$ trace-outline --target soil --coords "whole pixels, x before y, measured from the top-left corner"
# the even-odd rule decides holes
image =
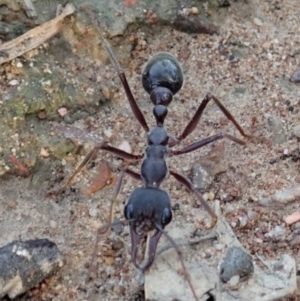
[[[218,97],[239,123],[246,133],[252,133],[253,137],[244,147],[226,139],[214,143],[187,155],[169,158],[168,163],[171,169],[191,177],[193,167],[214,148],[218,147],[219,171],[204,193],[206,197],[220,200],[223,214],[244,247],[253,255],[257,254],[267,259],[273,259],[284,254],[292,254],[298,263],[300,222],[288,226],[283,219],[299,209],[299,196],[288,204],[261,206],[260,200],[288,187],[299,185],[299,136],[296,130],[299,123],[300,85],[293,80],[294,73],[300,69],[300,30],[299,25],[300,7],[297,1],[264,1],[254,0],[250,2],[237,1],[218,16],[222,22],[219,35],[187,34],[165,27],[153,35],[140,30],[131,34],[139,38],[131,51],[131,60],[125,70],[130,87],[150,127],[154,125],[151,102],[140,81],[140,75],[144,64],[151,55],[161,51],[171,52],[181,63],[184,72],[185,84],[170,105],[165,127],[173,136],[179,136],[208,91]],[[55,242],[65,257],[67,263],[58,273],[42,284],[15,300],[143,300],[142,293],[143,276],[131,263],[129,227],[125,225],[119,234],[113,232],[100,238],[96,257],[92,260],[98,264],[91,281],[87,280],[97,229],[107,222],[114,185],[121,168],[127,164],[108,153],[100,152],[73,181],[72,188],[57,196],[49,195],[50,191],[59,190],[94,144],[90,143],[78,150],[77,154],[71,153],[60,160],[40,157],[47,163],[33,171],[29,177],[8,176],[0,181],[0,221],[1,225],[0,246],[17,239],[47,238]],[[123,89],[112,66],[86,59],[83,64],[92,71],[103,67],[101,76],[112,79],[114,93],[110,101],[102,105],[96,114],[75,122],[72,126],[87,129],[117,147],[124,141],[128,142],[134,154],[142,154],[146,145],[146,135],[131,111]],[[195,201],[195,197],[170,177],[161,187],[170,193],[174,207],[177,203],[179,208],[173,212],[172,227],[192,229],[190,235],[198,228],[202,229],[209,216]],[[227,133],[244,139],[214,103],[209,103],[195,131],[185,139],[181,146],[185,146],[220,132]],[[89,186],[103,162],[107,162],[110,170],[109,185],[90,195],[83,193]],[[141,184],[129,177],[125,177],[115,209],[115,217],[123,220],[124,205],[132,190]],[[140,167],[139,163],[132,163],[131,168],[138,171]],[[296,294],[283,300],[296,300],[300,297]],[[76,61],[69,57],[68,62],[75,65]],[[39,120],[45,126],[48,121]]]

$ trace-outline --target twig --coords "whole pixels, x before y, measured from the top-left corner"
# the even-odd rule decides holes
[[[67,4],[64,9],[61,15],[39,26],[32,29],[21,36],[0,46],[0,64],[11,61],[13,59],[37,47],[56,34],[61,30],[63,26],[63,22],[64,18],[74,13],[75,7],[71,4]]]
[[[26,13],[29,18],[36,18],[37,16],[37,14],[34,6],[31,0],[24,0],[25,7]]]
[[[216,232],[212,232],[208,234],[208,235],[197,238],[191,239],[181,239],[175,240],[175,242],[177,246],[192,245],[196,244],[209,240],[214,240],[218,238],[218,234]],[[164,252],[168,250],[174,246],[171,244],[166,244],[158,249],[156,253],[156,255],[162,254]]]

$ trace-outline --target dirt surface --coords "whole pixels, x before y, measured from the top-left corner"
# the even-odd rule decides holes
[[[244,147],[229,141],[219,141],[198,151],[179,157],[172,157],[167,161],[173,170],[191,176],[193,166],[209,153],[212,148],[217,147],[218,173],[206,192],[206,197],[220,200],[223,214],[244,246],[252,255],[257,254],[267,259],[273,259],[284,254],[290,254],[299,260],[299,222],[287,227],[283,218],[299,209],[299,196],[290,203],[277,206],[271,202],[264,206],[260,205],[260,200],[288,187],[299,185],[299,113],[300,85],[290,80],[300,67],[300,32],[299,25],[300,7],[296,1],[262,1],[254,0],[248,3],[241,1],[233,2],[232,6],[219,12],[222,23],[219,35],[197,35],[182,33],[166,27],[154,35],[146,34],[140,30],[131,34],[138,38],[126,71],[130,86],[149,124],[153,127],[152,105],[147,94],[143,90],[139,78],[143,65],[150,56],[160,51],[168,51],[178,58],[184,70],[185,81],[184,86],[169,107],[169,115],[164,125],[172,135],[179,136],[206,94],[210,92],[217,96],[232,113],[246,132],[255,135]],[[66,259],[66,264],[54,277],[16,300],[144,300],[140,292],[143,282],[143,275],[133,267],[130,257],[130,241],[128,225],[124,227],[119,235],[113,232],[100,239],[96,258],[97,268],[92,281],[87,281],[88,269],[96,237],[96,229],[107,221],[113,184],[108,185],[99,191],[90,195],[86,191],[103,162],[107,161],[111,174],[110,182],[114,183],[124,162],[106,153],[99,153],[95,161],[95,168],[92,163],[76,177],[71,189],[56,197],[47,195],[49,191],[60,189],[92,146],[91,142],[76,154],[70,154],[59,161],[41,156],[43,168],[39,168],[26,178],[11,176],[0,180],[0,222],[1,226],[0,245],[4,245],[16,239],[48,238],[56,243]],[[70,55],[67,59],[69,64],[81,64],[93,71],[99,71],[99,76],[111,78],[115,91],[111,100],[100,107],[97,113],[75,122],[74,126],[91,131],[106,139],[114,146],[119,146],[124,140],[128,142],[136,155],[144,152],[146,138],[145,133],[133,116],[123,90],[112,66],[86,59],[79,63]],[[174,210],[171,227],[191,229],[190,235],[198,228],[203,229],[204,221],[209,217],[195,202],[195,198],[171,177],[161,186],[169,192],[174,205],[179,204],[179,210]],[[214,104],[209,104],[197,128],[181,145],[187,145],[221,131],[239,136],[233,126]],[[115,209],[116,217],[123,219],[123,209],[130,192],[140,184],[126,176],[120,194],[120,200]],[[207,252],[199,255],[205,260],[213,257],[213,248],[209,246]],[[299,300],[297,294],[284,300]],[[50,127],[49,121],[41,121],[42,126]],[[138,170],[140,164],[133,164],[133,169]]]

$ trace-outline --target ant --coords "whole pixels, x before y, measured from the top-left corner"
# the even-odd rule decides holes
[[[189,278],[183,262],[179,248],[164,229],[172,221],[171,200],[169,194],[159,186],[171,175],[197,197],[211,217],[211,223],[209,229],[213,228],[217,222],[217,216],[188,178],[168,168],[166,161],[167,156],[176,156],[189,153],[215,141],[225,138],[244,146],[251,135],[246,134],[234,117],[216,97],[209,93],[203,99],[194,115],[185,128],[180,136],[176,138],[170,136],[164,126],[164,122],[167,116],[169,105],[172,101],[175,94],[179,92],[183,84],[183,72],[176,58],[168,52],[157,53],[147,63],[142,73],[141,78],[143,87],[148,94],[153,105],[153,115],[157,123],[151,130],[131,91],[124,71],[120,66],[109,44],[91,16],[91,12],[86,10],[90,16],[101,37],[102,43],[120,79],[132,111],[135,117],[147,134],[147,145],[143,154],[135,155],[111,146],[105,141],[100,142],[92,149],[72,175],[66,186],[69,187],[74,177],[99,149],[104,150],[126,160],[142,160],[140,174],[126,167],[122,171],[116,184],[113,200],[115,200],[120,191],[123,178],[125,174],[143,182],[143,186],[134,189],[124,209],[124,215],[130,226],[131,246],[131,257],[135,266],[143,272],[150,268],[154,260],[158,243],[162,234],[166,236],[178,253],[182,265],[186,273],[186,277],[196,301],[198,299]],[[172,149],[194,131],[207,105],[212,99],[245,139],[243,140],[222,132],[194,143],[179,150]],[[137,255],[141,237],[150,231],[155,232],[150,236],[149,243],[148,257],[142,264],[138,262]],[[103,230],[117,223],[110,223],[99,229],[99,233],[104,233]],[[112,221],[113,201],[110,210],[110,220]],[[95,245],[98,245],[98,235]]]

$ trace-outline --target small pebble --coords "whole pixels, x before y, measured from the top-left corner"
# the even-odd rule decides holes
[[[276,239],[283,237],[286,231],[284,228],[278,225],[276,226],[268,232],[265,234],[264,235],[265,237],[274,238],[278,238]]]
[[[300,70],[296,71],[293,75],[293,76],[291,80],[292,81],[296,83],[300,83]]]
[[[57,229],[58,224],[57,223],[56,221],[52,220],[50,222],[50,227],[53,229]]]
[[[131,146],[130,145],[128,141],[124,140],[118,147],[118,149],[119,149],[131,154],[132,152]]]
[[[50,69],[48,64],[45,64],[44,67],[43,72],[45,73],[52,74],[52,71]]]
[[[37,114],[39,115],[37,115],[40,120],[42,120],[46,119],[46,113],[43,111],[42,111]]]
[[[105,264],[108,265],[113,265],[115,261],[113,257],[106,257],[105,260]]]
[[[49,157],[50,153],[46,150],[47,149],[41,148],[40,154],[41,156],[47,158],[45,157]]]
[[[273,135],[273,140],[278,144],[280,144],[286,141],[286,135],[285,130],[282,123],[281,119],[275,116],[269,116],[268,119],[268,124],[270,128],[270,130]]]
[[[115,251],[117,251],[123,248],[124,246],[123,242],[120,240],[113,240],[112,243],[112,249]]]
[[[111,98],[111,94],[109,88],[107,86],[103,86],[105,87],[102,87],[102,92],[105,98],[106,99],[110,99]]]
[[[16,67],[21,68],[23,67],[23,64],[21,62],[17,62]]]
[[[93,208],[89,209],[89,216],[92,217],[96,217],[98,213],[98,212],[97,208]]]
[[[118,235],[122,232],[122,224],[118,218],[115,218],[114,221],[114,225],[112,227],[113,231]],[[121,223],[118,223],[119,222]]]
[[[112,131],[110,129],[106,129],[105,131],[104,129],[104,135],[108,138],[110,138],[112,135]]]
[[[240,227],[245,227],[247,224],[248,220],[248,216],[246,215],[241,216],[239,217]]]
[[[235,58],[236,57],[232,54],[230,54],[228,58],[229,61],[233,61]]]
[[[227,252],[221,263],[221,270],[220,277],[223,282],[227,282],[231,280],[234,276],[238,275],[240,277],[247,278],[252,274],[254,270],[254,266],[252,261],[252,257],[241,248],[237,247],[230,247],[227,251]]]
[[[16,208],[17,204],[17,202],[15,201],[10,201],[8,204],[8,208],[11,209],[12,209]]]
[[[251,279],[248,279],[248,285],[250,286],[254,285],[255,282],[253,278],[249,278]]]
[[[258,26],[262,26],[263,24],[262,20],[261,20],[258,18],[254,18],[253,20],[254,24]]]
[[[292,133],[295,137],[300,138],[300,125],[298,125],[294,127],[292,131]]]
[[[222,251],[224,249],[225,245],[221,243],[217,243],[216,245],[215,243],[215,249],[218,251]]]
[[[191,11],[193,15],[198,15],[199,13],[199,11],[197,7],[193,7],[192,6]]]
[[[248,210],[247,215],[250,221],[251,220],[257,220],[258,218],[258,213],[254,211],[250,210]]]
[[[18,85],[19,85],[19,81],[17,80],[11,80],[9,83],[9,85],[13,86]]]
[[[228,203],[227,202],[224,209],[224,213],[226,214],[230,213],[234,211],[234,208],[232,204]]]
[[[67,109],[63,107],[62,106],[59,110],[58,108],[58,112],[61,117],[63,117],[67,115],[68,113]]]
[[[299,221],[300,221],[300,212],[298,211],[296,211],[294,212],[290,215],[284,218],[285,223],[288,225],[294,224],[295,223]]]
[[[290,244],[292,246],[300,245],[300,235],[296,235],[291,239]]]
[[[236,286],[239,282],[240,278],[239,275],[235,275],[231,277],[228,283],[230,287],[231,286]]]
[[[216,195],[212,192],[209,192],[207,197],[209,201],[210,199],[210,201],[214,200],[215,196]]]

